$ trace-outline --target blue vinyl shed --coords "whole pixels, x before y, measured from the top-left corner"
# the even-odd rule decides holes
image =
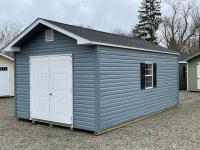
[[[127,37],[65,24],[39,18],[23,31],[20,35],[4,48],[4,51],[11,51],[15,52],[15,114],[17,118],[48,122],[63,125],[68,125],[73,128],[91,131],[97,133],[116,126],[136,119],[145,116],[166,110],[174,107],[178,105],[179,94],[178,71],[178,53],[148,42],[134,38]]]

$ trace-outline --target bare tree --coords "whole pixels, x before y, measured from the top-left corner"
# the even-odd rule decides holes
[[[160,28],[160,34],[161,34],[160,38],[160,42],[166,46],[171,49],[173,49],[179,52],[188,51],[190,51],[189,47],[191,41],[195,42],[194,38],[199,30],[200,26],[200,18],[199,9],[192,1],[188,1],[186,4],[185,1],[178,0],[180,1],[174,1],[168,2],[168,3],[172,10],[172,14],[163,17],[163,21]]]
[[[0,49],[4,47],[10,42],[21,32],[22,26],[19,22],[15,21],[12,22],[8,21],[6,22],[0,23]]]

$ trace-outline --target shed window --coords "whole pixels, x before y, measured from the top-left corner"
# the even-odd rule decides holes
[[[54,41],[54,30],[50,29],[47,29],[45,32],[45,41],[47,42]]]
[[[8,67],[0,67],[0,71],[7,71],[8,69]]]
[[[141,89],[147,89],[156,87],[157,81],[157,64],[155,63],[141,63]]]
[[[145,88],[153,88],[153,64],[145,64]]]

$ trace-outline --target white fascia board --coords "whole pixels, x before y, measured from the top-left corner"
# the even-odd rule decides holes
[[[1,51],[4,52],[19,52],[20,51],[20,47],[13,47],[7,46]]]
[[[188,63],[185,61],[179,61],[179,63],[186,64]]]
[[[12,61],[14,61],[14,59],[4,54],[0,53],[0,57],[1,56]]]
[[[95,42],[91,41],[90,43],[83,43],[86,44],[90,44],[99,45],[113,47],[121,48],[128,49],[138,50],[142,51],[146,51],[158,53],[163,53],[167,54],[180,55],[180,53],[173,52],[175,53],[171,52],[167,52],[154,50],[141,48],[133,47],[124,46],[120,45],[110,44],[98,42]]]
[[[1,51],[6,52],[15,52],[15,50],[18,50],[16,49],[20,50],[20,48],[16,48],[16,46],[14,49],[12,48],[14,44],[15,44],[20,40],[34,28],[39,24],[39,19],[34,22],[29,26],[20,34],[10,43]]]
[[[28,27],[17,37],[1,51],[8,52],[15,52],[20,51],[20,48],[18,47],[13,47],[13,45],[14,45],[18,42],[26,35],[32,30],[39,24],[42,24],[57,31],[66,35],[77,40],[77,44],[89,43],[88,42],[90,41],[86,39],[76,35],[57,26],[46,21],[41,19],[38,19],[34,22]]]

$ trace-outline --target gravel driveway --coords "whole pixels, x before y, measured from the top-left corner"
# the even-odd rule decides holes
[[[46,125],[37,124],[33,125],[27,121],[16,121],[13,115],[13,99],[0,99],[0,150],[9,149],[53,149],[75,149],[88,150],[90,149],[101,150],[99,149],[108,150],[137,149],[138,150],[155,150],[178,149],[182,150],[189,149],[200,149],[200,93],[194,93],[180,92],[180,104],[178,108],[151,117],[110,132],[99,136],[94,136],[90,133],[79,131],[71,131],[65,128],[57,127],[50,128]]]

